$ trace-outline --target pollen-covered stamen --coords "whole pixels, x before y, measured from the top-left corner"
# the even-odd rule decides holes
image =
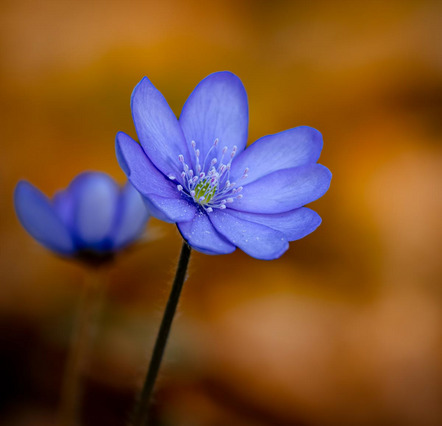
[[[181,172],[182,184],[177,185],[177,189],[184,195],[200,206],[208,213],[212,212],[215,208],[220,209],[227,209],[226,204],[232,203],[237,199],[242,198],[242,194],[236,195],[243,190],[242,186],[236,187],[236,182],[230,182],[230,176],[231,164],[238,150],[236,146],[232,147],[227,163],[223,162],[228,151],[228,147],[224,146],[220,153],[219,157],[212,157],[208,165],[206,166],[208,160],[212,152],[220,141],[216,138],[206,155],[202,167],[199,160],[200,154],[195,141],[190,142],[194,153],[194,163],[186,164],[183,155],[179,154],[178,159],[182,166],[183,171]],[[239,180],[245,179],[249,170],[247,167]],[[176,180],[175,176],[171,174],[168,176],[170,180]]]
[[[196,148],[196,143],[195,141],[191,141],[191,145],[193,149],[195,157],[195,167],[196,173],[200,173],[201,169],[201,166],[199,160],[200,153],[199,149]]]
[[[237,150],[237,146],[234,146],[232,150],[232,152],[230,156],[231,156],[231,159],[233,159],[233,158],[236,154]]]
[[[245,169],[244,171],[241,179],[247,178],[248,176],[249,168],[245,168]]]
[[[213,143],[211,147],[207,153],[203,163],[202,170],[206,169],[205,168],[206,162],[209,156],[213,149],[217,146],[219,141],[218,138],[216,138]]]

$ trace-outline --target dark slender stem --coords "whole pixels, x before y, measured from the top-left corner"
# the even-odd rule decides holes
[[[90,350],[93,332],[96,326],[96,321],[101,303],[103,290],[103,278],[102,271],[90,270],[88,272],[79,304],[76,321],[71,339],[69,351],[62,384],[61,395],[58,417],[58,426],[75,426],[80,423],[79,418],[81,409],[82,383],[81,383],[83,371],[88,362],[88,357]]]
[[[162,320],[155,344],[147,375],[143,387],[138,403],[135,410],[134,421],[134,426],[143,426],[148,424],[148,413],[150,401],[157,376],[163,356],[173,320],[179,300],[181,292],[185,279],[191,252],[191,248],[184,241],[183,243],[175,277],[171,291]]]

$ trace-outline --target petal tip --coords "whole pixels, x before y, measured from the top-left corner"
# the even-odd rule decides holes
[[[259,256],[256,255],[252,256],[256,258],[256,259],[269,261],[278,259],[279,258],[290,248],[289,243],[286,239],[285,241],[285,245],[284,243],[280,250],[267,254],[263,254]]]
[[[37,241],[47,248],[57,253],[64,255],[69,255],[73,253],[75,249],[74,244],[68,230],[62,222],[53,208],[52,204],[46,195],[33,185],[27,181],[21,179],[16,186],[14,193],[14,205],[16,214],[19,221],[25,230]]]
[[[46,197],[42,192],[28,181],[26,180],[20,180],[15,187],[13,196],[15,209],[18,215],[21,209],[21,202],[26,198],[32,193],[36,193],[42,196],[42,197]]]
[[[333,175],[332,174],[330,170],[325,166],[321,164],[318,165],[321,166],[323,170],[325,178],[326,178],[327,186],[328,184],[327,189],[330,187],[331,180]]]
[[[304,125],[296,127],[296,129],[303,132],[305,137],[307,138],[315,145],[317,153],[317,157],[319,158],[321,152],[323,147],[323,137],[321,132],[315,128],[310,126]]]
[[[133,112],[133,107],[135,99],[138,95],[140,91],[146,88],[146,85],[152,85],[152,84],[149,79],[145,76],[143,76],[141,80],[137,83],[132,92],[130,102],[131,109]]]
[[[26,180],[21,179],[16,185],[14,189],[14,199],[28,186],[33,186]]]
[[[329,169],[325,166],[321,164],[314,164],[315,168],[319,169],[321,173],[317,176],[318,180],[318,183],[317,192],[314,200],[311,201],[315,201],[320,198],[327,193],[329,189],[331,184],[332,174]]]
[[[202,80],[201,80],[199,84],[204,83],[210,82],[216,80],[218,84],[223,83],[223,84],[234,85],[238,86],[245,95],[247,99],[246,91],[241,79],[237,75],[230,71],[218,71],[210,74]]]

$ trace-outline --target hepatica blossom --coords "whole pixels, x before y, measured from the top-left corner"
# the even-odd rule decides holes
[[[96,263],[108,259],[118,250],[131,243],[142,234],[149,216],[140,195],[129,182],[122,188],[106,174],[97,172],[87,172],[79,175],[71,182],[68,188],[55,194],[52,200],[48,199],[42,192],[26,181],[19,182],[15,190],[14,196],[16,213],[21,223],[31,236],[47,248],[58,254],[71,257],[77,257],[83,260]]]
[[[317,130],[305,126],[293,128],[273,135],[262,137],[246,149],[248,126],[248,105],[246,92],[239,78],[229,72],[218,72],[210,75],[199,83],[186,102],[178,121],[162,95],[145,76],[135,88],[131,100],[131,109],[140,144],[124,133],[117,133],[116,150],[120,165],[134,186],[142,195],[151,213],[159,219],[177,224],[179,231],[190,246],[201,252],[209,254],[224,254],[233,252],[237,246],[251,256],[261,259],[278,259],[288,248],[288,242],[301,238],[315,230],[321,222],[319,215],[310,209],[303,206],[321,197],[329,188],[331,174],[327,168],[317,163],[322,147],[322,136]]]

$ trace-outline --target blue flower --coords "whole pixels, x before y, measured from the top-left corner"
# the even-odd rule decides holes
[[[327,168],[317,163],[322,147],[322,135],[311,127],[299,127],[261,138],[246,149],[248,126],[248,105],[246,92],[239,78],[229,72],[218,72],[210,75],[199,83],[186,102],[178,121],[162,95],[145,76],[135,88],[131,100],[132,113],[140,144],[124,133],[117,133],[116,150],[120,165],[134,186],[142,195],[152,215],[164,221],[176,223],[180,232],[189,245],[201,252],[209,254],[224,254],[232,252],[238,247],[255,258],[271,260],[280,256],[288,249],[288,242],[301,238],[315,230],[322,220],[317,213],[303,206],[321,197],[329,188],[331,174]]]
[[[16,213],[21,223],[31,236],[47,248],[60,255],[71,257],[77,257],[88,262],[99,263],[112,257],[114,253],[132,242],[142,234],[149,216],[141,197],[129,182],[122,188],[106,174],[97,172],[87,172],[79,175],[71,182],[67,189],[59,192],[50,200],[40,191],[27,181],[20,181],[16,187],[14,197]]]

